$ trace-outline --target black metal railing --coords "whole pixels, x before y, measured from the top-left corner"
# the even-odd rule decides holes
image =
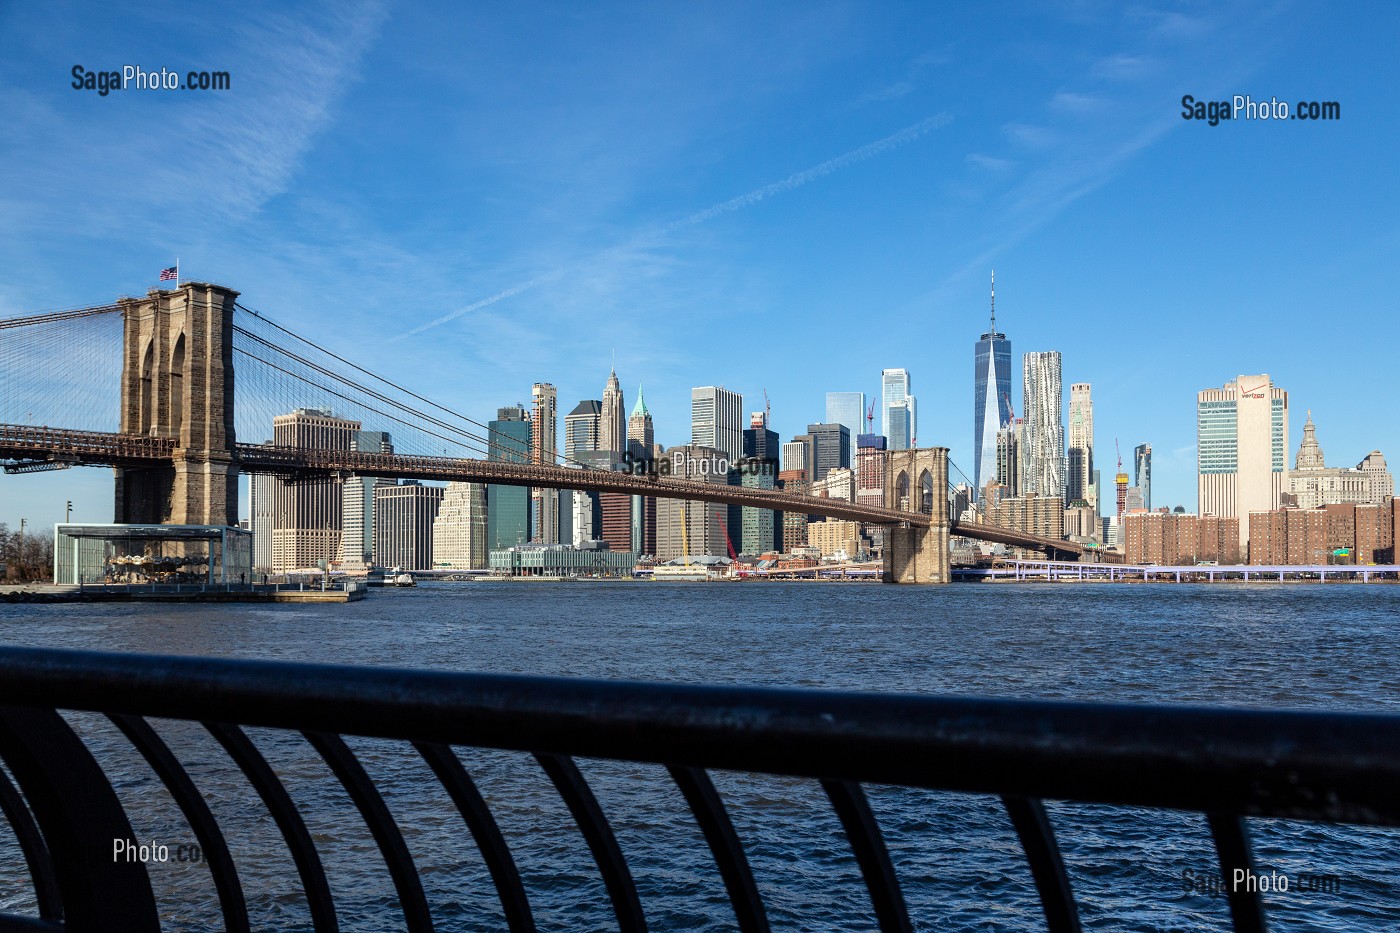
[[[148,718],[201,722],[250,782],[288,847],[316,930],[337,930],[336,908],[316,844],[281,777],[245,730],[264,726],[302,734],[346,790],[384,859],[408,930],[433,929],[433,910],[398,823],[375,782],[342,736],[374,737],[409,742],[451,797],[480,851],[511,931],[535,929],[521,873],[491,810],[453,745],[532,753],[557,790],[587,842],[620,930],[645,930],[646,921],[624,851],[575,757],[663,764],[689,806],[714,859],[740,930],[768,930],[765,908],[741,839],[708,772],[722,770],[810,778],[820,783],[849,841],[881,931],[913,929],[899,880],[863,784],[975,792],[999,797],[1023,849],[1050,931],[1079,930],[1078,908],[1043,799],[1199,811],[1212,834],[1222,876],[1254,867],[1245,817],[1400,826],[1400,716],[987,700],[802,690],[638,683],[237,660],[0,648],[0,761],[0,808],[10,823],[32,878],[38,917],[0,915],[0,930],[136,931],[160,929],[158,903],[143,864],[113,860],[108,840],[132,838],[131,824],[108,774],[58,710],[104,713],[143,757],[184,815],[210,868],[226,930],[250,930],[248,907],[226,836],[204,796]],[[1226,895],[1235,931],[1264,930],[1259,894],[1229,887]]]

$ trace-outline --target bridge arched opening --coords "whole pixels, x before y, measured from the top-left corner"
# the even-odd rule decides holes
[[[170,430],[178,437],[183,436],[183,381],[185,365],[185,335],[182,330],[177,339],[171,356],[170,375]]]
[[[909,508],[910,484],[908,472],[901,470],[898,475],[896,481],[896,507],[901,510],[907,511]]]
[[[920,504],[919,511],[928,514],[932,514],[933,508],[933,484],[932,475],[929,470],[925,469],[921,474],[919,482],[920,490]]]
[[[147,341],[140,372],[140,384],[139,417],[148,424],[153,422],[153,407],[154,393],[153,388],[154,372],[154,339]]]

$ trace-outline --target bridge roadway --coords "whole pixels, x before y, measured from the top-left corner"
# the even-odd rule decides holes
[[[242,472],[278,474],[293,480],[339,474],[404,479],[468,482],[594,491],[713,502],[803,513],[864,523],[929,527],[929,515],[780,491],[623,472],[473,459],[282,447],[271,445],[235,444],[234,455]],[[0,424],[0,458],[22,461],[54,461],[87,466],[137,466],[172,460],[177,455],[175,438]],[[950,534],[1070,556],[1082,555],[1084,548],[1071,542],[1035,536],[1000,527],[950,521]]]

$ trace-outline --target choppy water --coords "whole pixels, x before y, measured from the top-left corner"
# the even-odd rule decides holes
[[[346,606],[0,606],[0,643],[611,678],[820,687],[919,693],[1377,711],[1400,710],[1400,586],[1145,586],[1061,585],[914,587],[825,584],[473,584],[381,592]],[[1033,930],[1044,926],[1019,845],[995,799],[876,787],[870,793],[919,930]],[[1185,892],[1183,871],[1211,872],[1215,853],[1199,815],[1052,804],[1051,809],[1087,929],[1227,929],[1224,900]],[[811,782],[724,774],[715,777],[746,847],[776,930],[873,930],[859,873],[822,793]],[[734,923],[717,872],[679,794],[660,767],[582,762],[630,860],[650,923],[657,930],[730,929]],[[1340,893],[1289,892],[1265,898],[1275,930],[1391,930],[1400,924],[1400,832],[1252,820],[1258,861],[1293,878],[1309,873],[1339,877]],[[570,817],[533,761],[516,754],[461,750],[515,850],[541,930],[609,929],[607,896]],[[448,798],[415,754],[391,743],[350,740],[383,790],[419,865],[440,929],[502,930],[500,910],[484,867]],[[254,729],[253,736],[292,790],[322,851],[344,929],[375,931],[403,926],[383,864],[352,805],[316,755],[298,738]],[[257,929],[310,929],[292,864],[268,815],[213,741],[194,725],[158,724],[207,794],[231,841]],[[73,716],[127,801],[140,838],[179,842],[193,837],[156,781],[116,731],[93,717]],[[169,930],[217,928],[216,903],[204,868],[173,863],[152,868]],[[0,911],[31,911],[34,902],[12,838],[0,827]]]

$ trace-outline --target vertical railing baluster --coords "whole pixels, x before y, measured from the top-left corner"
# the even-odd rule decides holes
[[[62,916],[62,906],[51,857],[42,835],[22,797],[4,772],[0,770],[0,809],[14,832],[28,867],[41,917],[48,920],[59,920]]]
[[[1029,864],[1050,933],[1079,933],[1081,926],[1069,879],[1048,816],[1040,799],[1003,795],[1002,802],[1011,820]]]
[[[633,878],[613,832],[594,794],[572,759],[564,755],[537,753],[535,757],[551,780],[569,809],[586,841],[602,876],[618,921],[621,933],[645,933],[647,926]]]
[[[434,927],[421,881],[406,843],[386,804],[367,773],[341,737],[332,733],[304,731],[303,735],[321,755],[346,791],[365,821],[388,867],[410,933],[431,933]]]
[[[859,783],[847,781],[823,780],[821,784],[831,802],[847,836],[867,887],[882,933],[909,933],[913,930],[899,883],[879,826]]]
[[[767,933],[769,926],[765,910],[742,845],[718,793],[704,769],[681,766],[668,766],[668,770],[690,807],[715,859],[742,933]]]
[[[54,709],[0,706],[0,754],[32,813],[51,856],[57,888],[62,901],[64,929],[75,931],[109,931],[113,933],[135,933],[159,929],[159,918],[148,871],[141,861],[114,858],[115,840],[135,841],[135,834],[111,783],[81,739]]]
[[[308,830],[289,794],[266,760],[243,731],[236,725],[205,722],[204,726],[219,742],[247,777],[275,821],[293,858],[306,896],[314,927],[318,933],[335,933],[339,928],[334,904],[321,860]]]
[[[1233,928],[1237,933],[1264,933],[1267,927],[1263,906],[1257,891],[1247,884],[1242,891],[1235,883],[1235,870],[1242,870],[1252,875],[1254,867],[1247,827],[1237,814],[1210,812],[1205,815],[1214,841],[1232,918]]]
[[[534,933],[536,927],[521,877],[510,850],[489,807],[464,766],[449,746],[435,743],[414,743],[415,747],[430,766],[454,802],[471,832],[495,885],[510,933]]]
[[[108,714],[108,718],[112,720],[151,766],[176,801],[200,844],[202,856],[212,875],[224,918],[226,933],[237,933],[250,930],[246,903],[236,869],[224,836],[208,805],[188,774],[170,749],[149,724],[142,717],[120,714]]]

